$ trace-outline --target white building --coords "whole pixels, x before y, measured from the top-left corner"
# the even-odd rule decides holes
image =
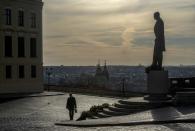
[[[43,65],[42,50],[42,10],[43,4],[42,0],[0,0],[0,60],[0,94],[20,93],[43,92],[43,76],[42,69],[43,71],[42,63]]]

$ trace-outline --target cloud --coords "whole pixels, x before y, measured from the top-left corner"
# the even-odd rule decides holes
[[[108,59],[115,64],[134,64],[141,63],[150,64],[151,60],[154,41],[153,27],[155,23],[153,19],[153,12],[157,10],[161,12],[162,17],[165,23],[166,41],[168,50],[167,52],[168,56],[165,62],[168,63],[180,63],[179,57],[187,59],[190,59],[183,62],[189,63],[190,60],[195,62],[193,57],[195,50],[194,46],[195,26],[194,0],[165,0],[161,1],[157,0],[130,0],[132,1],[124,0],[45,0],[44,15],[44,63],[65,64],[80,64],[82,65],[96,63],[97,59],[101,58],[104,59]],[[189,53],[183,55],[182,50],[186,50],[190,49]]]
[[[132,46],[133,42],[133,38],[132,34],[134,33],[134,28],[127,28],[122,34],[121,36],[123,40],[122,45],[124,48]]]
[[[46,11],[52,15],[74,16],[77,15],[90,15],[88,16],[95,15],[112,15],[128,13],[134,13],[142,10],[146,7],[147,3],[147,2],[142,1],[141,3],[140,0],[123,1],[119,0],[110,0],[104,1],[100,0],[96,1],[92,1],[86,0],[88,1],[82,0],[77,1],[79,2],[69,2],[65,1],[63,2],[59,2],[57,1],[52,3],[52,6],[48,6],[50,7],[46,8]]]

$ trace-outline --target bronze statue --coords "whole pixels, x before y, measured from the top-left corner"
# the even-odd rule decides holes
[[[151,66],[146,68],[146,73],[147,73],[151,70],[163,70],[162,64],[163,60],[163,53],[165,50],[165,43],[164,28],[164,23],[160,16],[160,13],[159,12],[155,12],[154,14],[154,18],[156,21],[156,23],[154,27],[154,32],[156,39],[155,37],[155,42],[153,56],[153,61]]]

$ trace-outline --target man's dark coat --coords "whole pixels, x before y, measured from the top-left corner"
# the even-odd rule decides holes
[[[77,108],[76,101],[74,97],[69,97],[67,101],[66,108],[69,110],[73,110]]]

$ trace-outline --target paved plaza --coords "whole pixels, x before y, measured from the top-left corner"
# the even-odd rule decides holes
[[[27,131],[31,130],[36,131],[40,131],[44,130],[51,131],[92,131],[102,130],[105,131],[109,130],[116,131],[137,130],[141,131],[148,130],[148,131],[155,130],[171,131],[180,130],[195,130],[195,124],[191,123],[187,124],[186,123],[180,124],[172,124],[150,125],[128,126],[119,126],[97,127],[91,127],[85,128],[81,127],[59,126],[55,125],[55,123],[64,122],[69,122],[68,112],[65,108],[66,100],[69,94],[62,94],[56,93],[56,96],[54,92],[52,95],[47,95],[48,93],[43,94],[45,95],[36,95],[29,97],[14,100],[6,102],[0,104],[0,131]],[[77,100],[78,106],[78,112],[75,117],[76,120],[82,111],[87,110],[94,104],[99,105],[97,104],[109,103],[111,104],[117,102],[121,98],[102,97],[85,95],[80,95],[74,94]],[[157,109],[160,111],[156,111],[157,116],[168,118],[166,117],[172,115],[173,118],[179,117],[188,118],[194,118],[195,114],[194,113],[194,108],[179,108],[175,112],[176,108],[169,107],[171,108]],[[134,114],[131,116],[125,116],[108,118],[95,120],[86,120],[89,122],[99,123],[102,122],[106,123],[107,122],[113,123],[119,121],[117,122],[122,122],[132,120],[141,120],[146,119],[150,117],[150,111],[140,114]],[[158,114],[158,112],[162,112],[162,114]]]

